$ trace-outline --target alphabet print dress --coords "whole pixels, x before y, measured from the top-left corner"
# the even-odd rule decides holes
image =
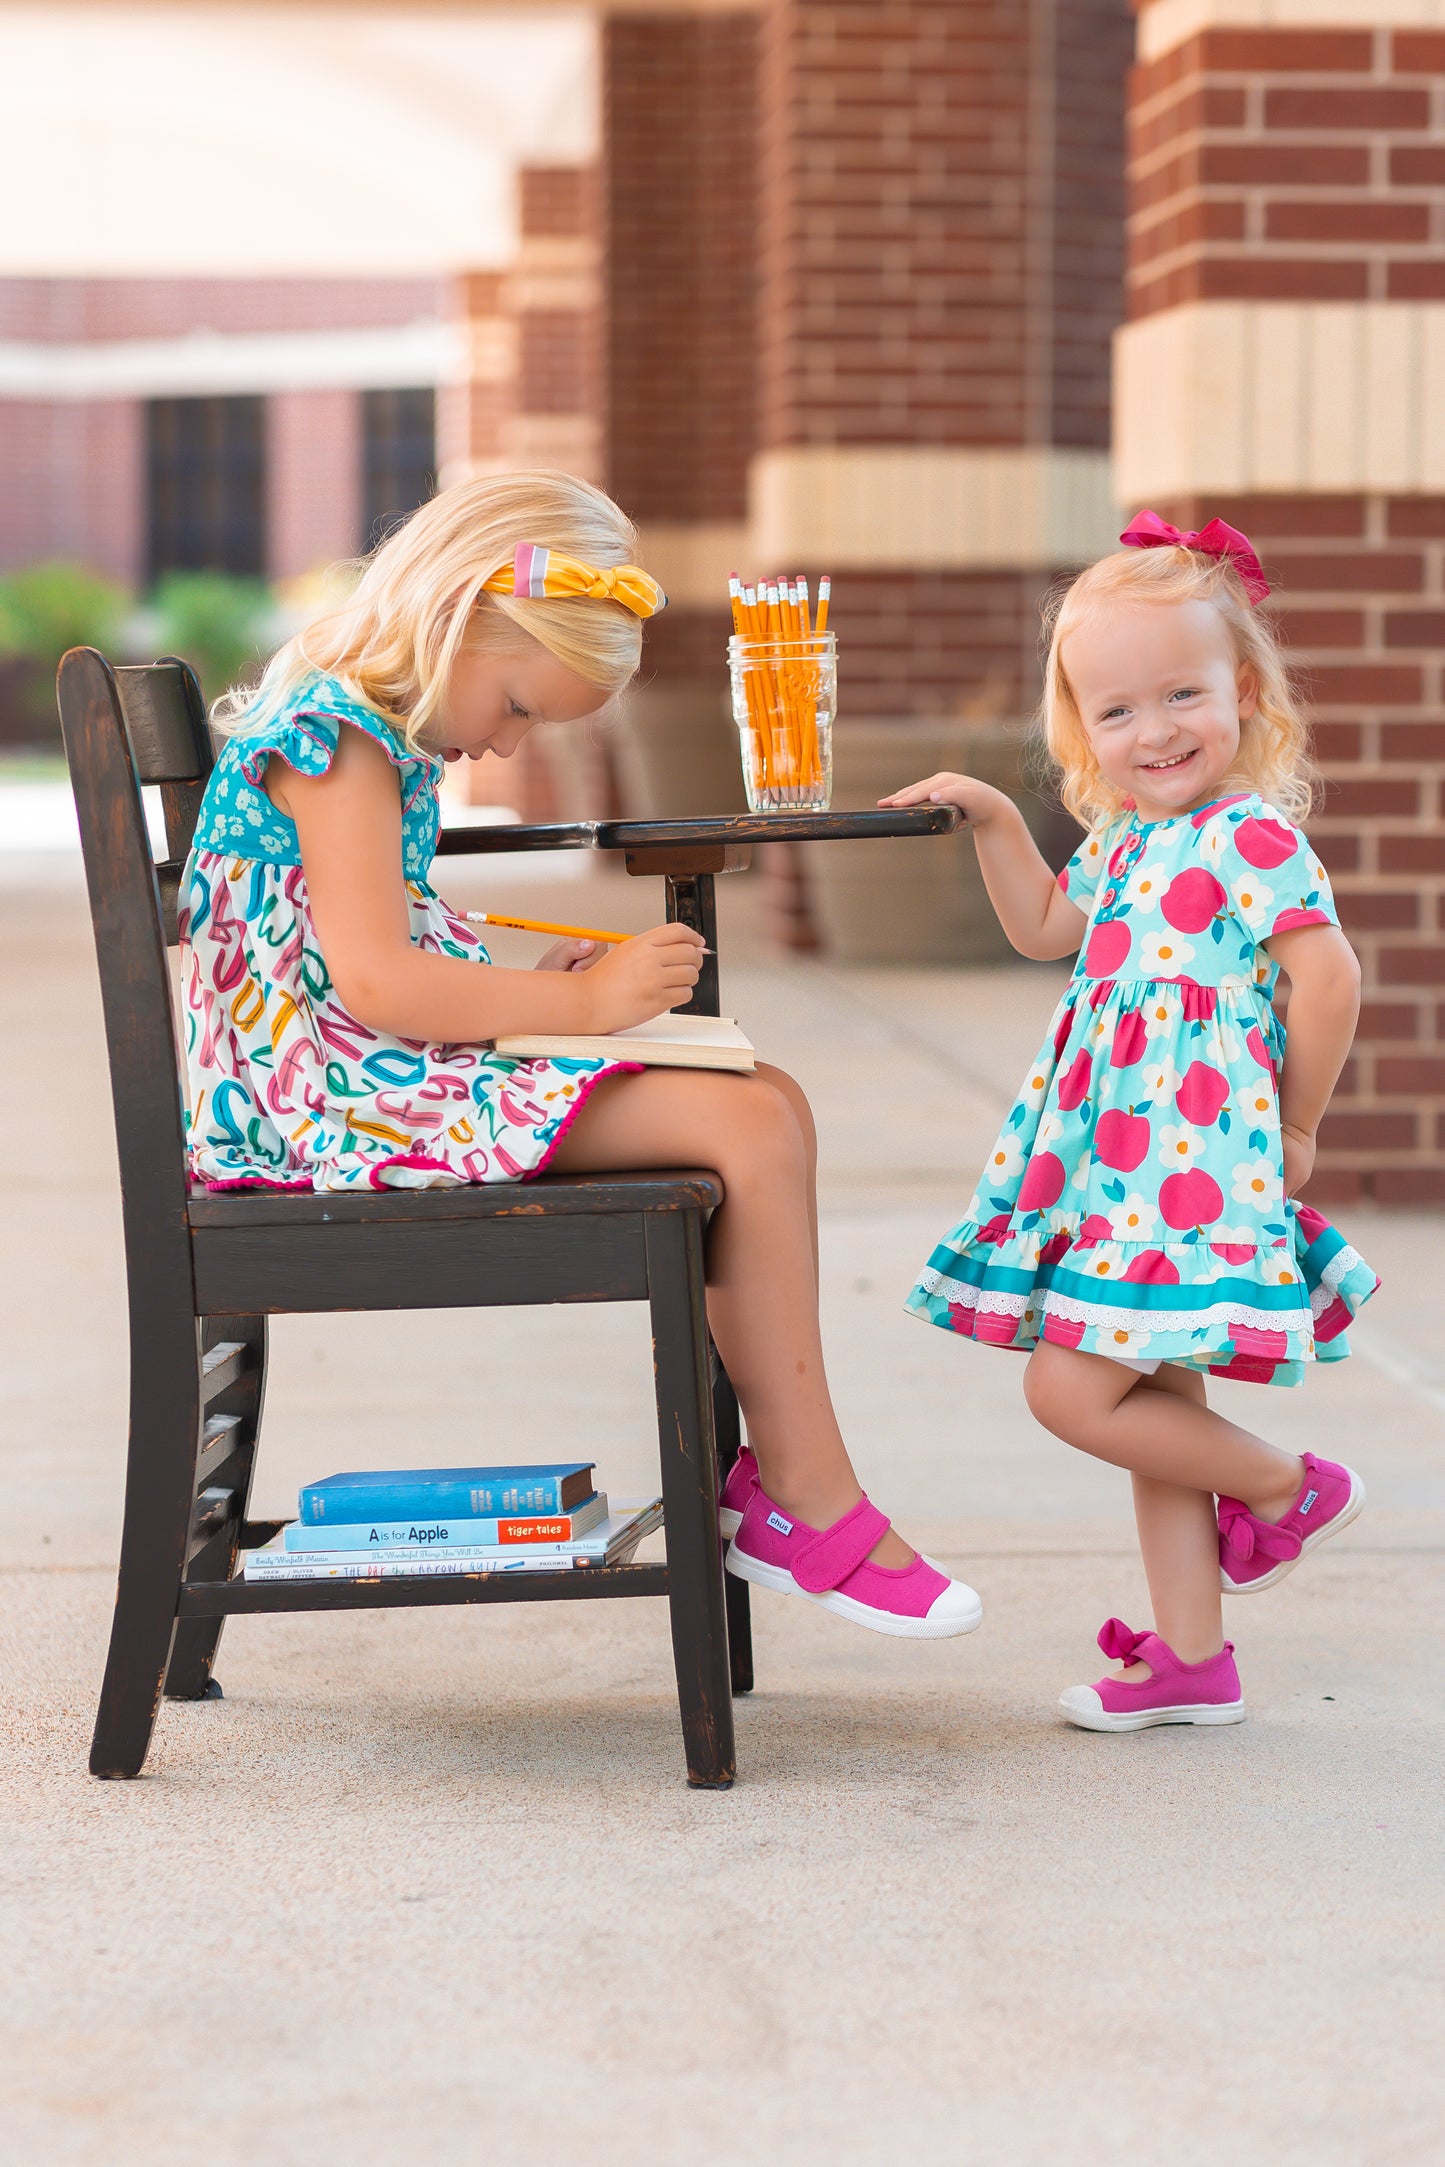
[[[359,1187],[425,1187],[526,1179],[542,1170],[600,1076],[636,1068],[632,1062],[569,1058],[526,1061],[499,1057],[483,1046],[430,1044],[387,1036],[350,1017],[336,995],[314,928],[296,830],[262,788],[265,764],[275,757],[307,777],[328,771],[343,727],[357,728],[381,745],[396,769],[403,810],[401,864],[414,946],[484,967],[490,959],[470,926],[444,903],[427,881],[438,835],[440,760],[409,750],[387,721],[335,680],[315,675],[287,695],[275,714],[227,740],[206,788],[179,900],[181,983],[188,1078],[188,1132],[193,1175],[211,1188],[265,1186],[325,1190]]]
[[[912,1313],[965,1337],[1027,1350],[1041,1338],[1152,1369],[1161,1361],[1256,1382],[1299,1383],[1306,1363],[1347,1355],[1344,1328],[1379,1280],[1320,1213],[1285,1199],[1277,1091],[1285,1035],[1270,1002],[1279,970],[1261,944],[1277,932],[1338,922],[1326,874],[1302,832],[1256,795],[1225,798],[1194,813],[1146,823],[1131,809],[1089,836],[1059,878],[1068,897],[1091,916],[1077,967],[963,1220],[936,1248],[906,1304]]]

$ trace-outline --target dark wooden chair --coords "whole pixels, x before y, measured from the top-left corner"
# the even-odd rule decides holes
[[[84,647],[63,658],[58,697],[79,818],[100,973],[121,1171],[131,1350],[128,1468],[116,1606],[89,1767],[99,1777],[135,1777],[144,1765],[161,1696],[194,1701],[220,1694],[211,1672],[224,1620],[234,1613],[667,1595],[689,1783],[725,1789],[735,1776],[731,1690],[752,1684],[744,1611],[730,1664],[717,1512],[717,1431],[729,1459],[737,1446],[736,1404],[711,1352],[704,1310],[703,1233],[722,1188],[713,1172],[678,1171],[368,1194],[208,1193],[188,1180],[167,942],[174,942],[177,887],[213,757],[199,685],[183,662],[117,669]],[[667,1561],[570,1572],[264,1585],[233,1577],[239,1550],[267,1541],[283,1523],[247,1518],[262,1413],[269,1314],[644,1299],[651,1311]],[[148,837],[142,785],[160,785],[169,855],[156,865]]]

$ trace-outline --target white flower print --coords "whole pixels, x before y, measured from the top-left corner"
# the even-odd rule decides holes
[[[1240,914],[1252,931],[1261,928],[1268,922],[1274,892],[1258,879],[1241,877],[1232,884],[1232,893]]]
[[[1058,1113],[1050,1111],[1041,1118],[1035,1133],[1035,1149],[1041,1150],[1049,1149],[1064,1133],[1064,1121]]]
[[[1072,1174],[1070,1185],[1074,1188],[1085,1192],[1088,1188],[1094,1163],[1090,1152],[1086,1151],[1079,1159]]]
[[[1148,933],[1138,945],[1140,972],[1145,976],[1166,978],[1178,976],[1193,958],[1195,952],[1192,945],[1170,927],[1161,931]]]
[[[1150,1240],[1154,1232],[1157,1216],[1155,1208],[1141,1194],[1133,1193],[1109,1212],[1111,1232],[1117,1242],[1134,1242]]]
[[[985,1179],[991,1183],[1014,1178],[1022,1172],[1023,1158],[1016,1134],[1006,1131],[999,1139],[988,1161]]]
[[[1235,1109],[1251,1130],[1272,1120],[1275,1114],[1276,1101],[1269,1077],[1261,1077],[1256,1083],[1239,1087],[1232,1096]]]
[[[1154,1101],[1171,1098],[1177,1090],[1182,1079],[1180,1072],[1171,1059],[1164,1059],[1143,1062],[1138,1072],[1140,1095]]]
[[[1178,1001],[1166,995],[1162,995],[1148,1001],[1143,1009],[1144,1025],[1146,1041],[1173,1036],[1178,1018]]]
[[[1022,1102],[1032,1110],[1042,1105],[1047,1092],[1050,1078],[1044,1065],[1032,1067],[1025,1079],[1019,1095]]]
[[[1265,1156],[1242,1161],[1234,1169],[1231,1193],[1232,1201],[1250,1206],[1261,1214],[1278,1210],[1282,1205],[1282,1182],[1270,1159]]]
[[[1122,1248],[1111,1242],[1083,1252],[1070,1262],[1084,1276],[1097,1279],[1121,1279],[1126,1266]]]
[[[1248,1247],[1252,1248],[1258,1244],[1260,1237],[1259,1227],[1252,1225],[1227,1226],[1221,1222],[1210,1228],[1209,1237],[1211,1245]]]
[[[1187,1124],[1164,1124],[1159,1131],[1158,1161],[1172,1171],[1181,1171],[1200,1162],[1205,1155],[1206,1147],[1205,1140],[1197,1130]]]
[[[1226,820],[1209,823],[1201,834],[1198,850],[1199,856],[1207,863],[1216,864],[1224,857],[1228,847],[1230,829]]]
[[[1146,861],[1135,868],[1125,885],[1123,898],[1136,913],[1147,913],[1156,909],[1166,884],[1165,880]]]
[[[1099,1351],[1107,1353],[1115,1358],[1131,1359],[1143,1356],[1150,1343],[1152,1334],[1120,1327],[1102,1329],[1100,1336]]]

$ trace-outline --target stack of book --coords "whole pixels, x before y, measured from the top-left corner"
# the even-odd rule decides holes
[[[473,1574],[483,1572],[568,1570],[627,1562],[640,1540],[663,1522],[661,1498],[610,1505],[593,1484],[594,1463],[560,1464],[338,1474],[304,1487],[299,1495],[299,1516],[268,1544],[246,1555],[242,1575],[248,1580],[308,1580]]]

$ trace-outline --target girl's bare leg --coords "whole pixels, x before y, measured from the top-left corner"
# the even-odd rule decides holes
[[[551,1163],[556,1172],[701,1165],[720,1173],[727,1198],[713,1218],[708,1245],[708,1315],[713,1335],[739,1398],[765,1487],[783,1510],[816,1527],[827,1526],[852,1508],[862,1493],[839,1431],[826,1380],[819,1332],[813,1130],[802,1094],[792,1080],[762,1065],[754,1075],[655,1069],[608,1079],[590,1096]],[[871,1555],[888,1567],[908,1564],[913,1552],[891,1530]]]
[[[1303,1462],[1222,1418],[1205,1404],[1202,1378],[1167,1366],[1150,1379],[1106,1358],[1043,1343],[1030,1356],[1024,1387],[1032,1413],[1046,1428],[1078,1449],[1132,1472],[1138,1530],[1159,1633],[1184,1661],[1200,1661],[1217,1652],[1223,1640],[1214,1495],[1240,1496],[1262,1519],[1277,1520],[1290,1508],[1303,1480]]]

